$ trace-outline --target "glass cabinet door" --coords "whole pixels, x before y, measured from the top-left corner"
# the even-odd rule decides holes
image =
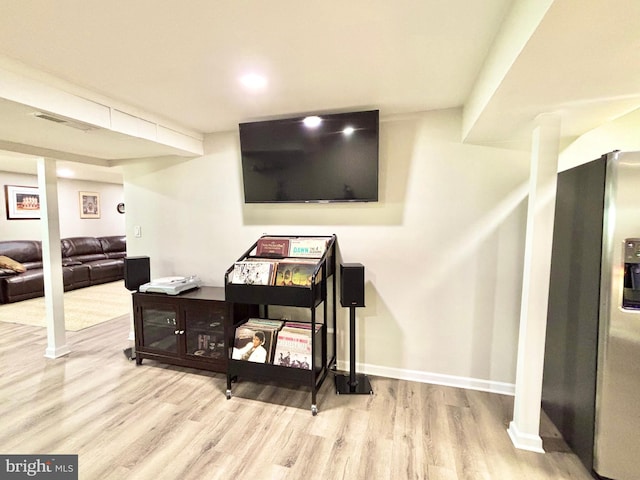
[[[207,359],[221,360],[226,358],[224,353],[225,349],[224,323],[225,321],[226,309],[223,304],[217,305],[213,304],[208,308],[186,308],[184,313],[185,325],[186,347],[186,354],[196,356]]]
[[[178,354],[178,345],[179,333],[177,321],[177,309],[168,306],[153,305],[155,306],[144,306],[140,309],[143,336],[142,341],[142,345],[147,348],[150,348],[173,354]]]

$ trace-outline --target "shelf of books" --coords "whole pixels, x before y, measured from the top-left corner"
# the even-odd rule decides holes
[[[253,380],[293,382],[311,387],[311,408],[313,415],[317,414],[316,395],[335,360],[335,333],[330,344],[327,339],[329,331],[335,332],[336,300],[335,270],[336,266],[336,236],[281,236],[265,235],[257,240],[225,273],[225,294],[228,301],[260,305],[262,318],[252,318],[235,325],[235,339],[229,350],[229,360],[227,374],[227,398],[231,397],[232,379],[243,377]],[[269,318],[269,305],[276,305],[309,309],[311,320],[284,320]],[[323,310],[320,321],[317,314],[318,309]]]

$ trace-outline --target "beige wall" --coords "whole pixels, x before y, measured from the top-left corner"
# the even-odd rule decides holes
[[[117,204],[124,201],[124,190],[122,185],[66,179],[58,179],[58,197],[60,216],[60,231],[61,237],[122,235],[125,231],[125,222],[124,215],[117,213],[116,208]],[[6,215],[4,185],[38,186],[37,176],[0,171],[0,196],[2,212],[0,214],[0,240],[41,240],[41,232],[38,220],[7,220]],[[86,191],[99,193],[102,206],[99,219],[81,219],[79,211],[79,191]]]
[[[368,204],[244,205],[242,197],[238,133],[209,135],[203,157],[175,162],[165,159],[135,163],[124,168],[129,255],[150,255],[152,277],[197,274],[209,285],[223,285],[224,271],[262,234],[337,234],[340,256],[343,261],[364,263],[366,270],[366,307],[357,310],[358,323],[357,358],[359,372],[512,392],[514,382],[521,288],[529,154],[460,144],[460,115],[456,109],[387,120],[381,123],[380,157],[380,202]],[[338,350],[339,366],[348,360],[348,310],[339,307]],[[133,227],[141,226],[142,238],[133,238]]]

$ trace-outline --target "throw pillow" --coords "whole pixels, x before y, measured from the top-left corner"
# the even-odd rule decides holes
[[[26,268],[20,263],[6,256],[0,256],[0,268],[4,268],[20,273],[26,272]]]

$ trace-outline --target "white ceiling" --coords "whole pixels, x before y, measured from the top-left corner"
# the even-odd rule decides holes
[[[107,0],[0,0],[0,57],[20,65],[56,87],[97,101],[106,100],[133,114],[163,122],[177,130],[199,134],[236,129],[241,121],[311,112],[378,108],[382,117],[436,109],[465,107],[505,20],[513,11],[544,0],[365,0],[306,2],[295,0],[188,0]],[[556,0],[507,70],[468,133],[467,142],[521,149],[529,141],[531,120],[539,113],[560,112],[565,143],[589,130],[640,107],[640,0]],[[170,155],[176,153],[155,143],[108,132],[80,132],[26,115],[25,106],[0,99],[0,148],[43,155],[64,152],[60,157],[74,162],[112,164],[131,158]],[[268,76],[266,89],[249,94],[237,80],[251,70]],[[0,155],[0,169],[16,162]]]

